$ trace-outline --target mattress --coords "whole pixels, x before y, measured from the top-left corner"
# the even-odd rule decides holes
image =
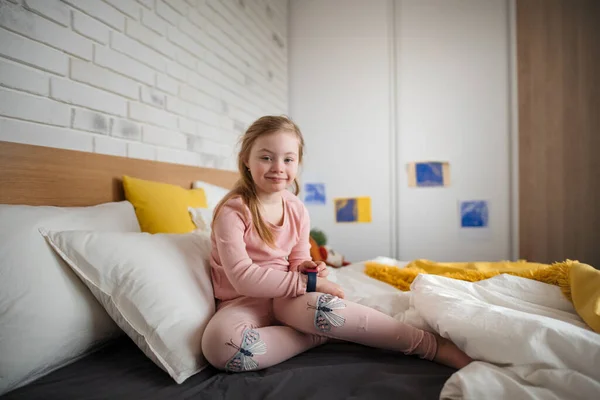
[[[224,373],[209,367],[178,385],[143,354],[130,339],[124,336],[92,354],[50,374],[26,386],[6,394],[2,400],[18,399],[22,400],[37,399],[51,400],[80,399],[313,399],[438,399],[443,386],[455,370],[435,363],[410,356],[349,343],[330,343],[308,351],[282,363],[260,371],[237,374]],[[397,289],[368,277],[363,273],[364,263],[357,263],[344,268],[330,270],[330,279],[339,283],[344,287],[347,299],[355,301],[377,295],[397,293]]]
[[[15,390],[3,396],[2,400],[18,400],[41,399],[48,400],[87,399],[213,399],[386,399],[438,399],[445,382],[455,370],[419,358],[347,343],[326,344],[262,371],[231,374],[220,372],[210,367],[190,378],[179,386],[144,355],[128,337],[122,337],[98,351],[74,363],[56,371],[24,387]]]

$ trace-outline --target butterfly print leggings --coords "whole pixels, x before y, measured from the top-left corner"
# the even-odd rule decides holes
[[[270,299],[242,297],[220,303],[216,312],[206,327],[202,340],[203,355],[216,368],[232,372],[238,372],[263,369],[282,362],[302,352],[325,343],[330,339],[336,339],[413,355],[432,360],[436,353],[437,343],[433,334],[408,325],[374,309],[326,294],[318,293],[308,293],[299,297]]]

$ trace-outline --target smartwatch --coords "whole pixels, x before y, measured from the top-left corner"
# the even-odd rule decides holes
[[[318,273],[317,269],[307,269],[303,272],[308,276],[307,283],[307,287],[306,292],[316,292],[317,275]]]

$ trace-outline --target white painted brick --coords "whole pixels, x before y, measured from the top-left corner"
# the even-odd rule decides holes
[[[241,35],[250,39],[246,43],[250,44],[254,47],[254,51],[258,54],[264,54],[268,58],[276,61],[284,66],[284,70],[287,66],[286,53],[276,48],[274,42],[260,34],[248,17],[244,14],[242,15],[235,5],[230,2],[223,2],[216,0],[210,0],[210,7],[226,19],[230,26],[236,29],[238,33],[237,38]],[[200,8],[204,9],[205,7]]]
[[[14,31],[30,38],[57,48],[75,56],[90,60],[92,57],[92,43],[88,40],[57,24],[29,11],[17,6],[3,6],[0,15],[0,25],[10,30]]]
[[[127,157],[139,159],[156,160],[156,148],[157,147],[141,143],[133,143],[129,142],[131,143],[127,143]]]
[[[196,166],[201,165],[202,161],[202,156],[198,154],[190,152],[165,148],[157,148],[157,160],[163,162],[173,163]]]
[[[68,72],[68,56],[65,54],[41,44],[14,34],[0,28],[0,54],[4,55],[5,57],[20,61],[29,65],[35,66],[41,69],[65,76]]]
[[[220,86],[214,81],[206,78],[195,73],[190,73],[186,77],[185,82],[194,87],[200,89],[216,98],[222,98],[224,89]]]
[[[154,5],[154,0],[136,0],[136,1],[149,9],[152,9]]]
[[[240,108],[235,106],[229,106],[227,114],[234,122],[239,121],[245,127],[239,128],[234,125],[234,130],[247,129],[247,127],[259,117],[258,112],[251,114]]]
[[[152,85],[155,79],[155,73],[153,70],[137,61],[119,53],[101,46],[95,46],[94,61],[99,65],[120,73],[139,81],[145,83]]]
[[[63,3],[58,0],[24,0],[23,4],[27,8],[48,18],[68,28],[70,16],[68,7]]]
[[[211,52],[219,55],[223,59],[234,65],[244,62],[234,55],[226,48],[217,42],[203,31],[199,29],[193,24],[187,20],[182,20],[180,24],[181,33],[182,32],[197,42],[202,43],[203,47],[207,49]]]
[[[188,150],[198,153],[203,153],[224,157],[232,156],[233,150],[231,146],[216,142],[212,140],[200,137],[189,137]]]
[[[120,31],[123,31],[125,27],[125,16],[108,4],[98,0],[62,0],[68,3],[74,7],[99,20]]]
[[[178,48],[175,51],[175,61],[185,66],[190,69],[195,70],[197,65],[197,59],[185,50]]]
[[[136,20],[140,18],[140,8],[138,4],[132,0],[103,0],[115,8],[132,18]]]
[[[71,104],[77,105],[99,111],[121,116],[125,116],[127,108],[126,100],[118,96],[92,87],[67,80],[58,78],[51,78],[51,88],[50,93],[52,98]]]
[[[91,152],[93,149],[93,142],[91,134],[75,131],[69,129],[40,124],[8,119],[4,119],[0,118],[0,140],[36,145],[74,150]]]
[[[117,139],[109,137],[101,136],[94,136],[94,152],[96,153],[110,155],[125,157],[127,156],[127,142]]]
[[[110,30],[106,25],[90,17],[85,14],[75,10],[73,10],[73,30],[78,33],[100,43],[104,44],[108,43]]]
[[[151,30],[145,27],[138,22],[130,20],[128,20],[126,26],[126,31],[127,35],[136,40],[147,45],[170,58],[174,58],[174,46],[163,37]]]
[[[159,74],[157,76],[156,87],[159,89],[172,94],[178,94],[179,85],[177,81],[165,75]]]
[[[199,12],[199,11],[195,9],[191,10],[188,16],[189,19],[193,24],[202,29],[204,29],[210,34],[216,33],[214,25],[209,23],[208,19]],[[210,7],[205,7],[208,9]]]
[[[129,102],[129,118],[137,121],[150,123],[161,127],[173,129],[177,129],[177,117],[174,115],[160,109],[135,102]]]
[[[155,10],[158,15],[175,26],[178,25],[180,18],[179,14],[172,8],[160,0],[156,0],[156,8]]]
[[[71,79],[81,82],[133,99],[138,99],[139,95],[139,84],[135,81],[113,72],[109,70],[95,65],[91,63],[75,59],[71,59]]]
[[[177,114],[181,116],[186,116],[189,114],[188,109],[193,106],[193,105],[182,100],[177,97],[171,96],[167,96],[167,100],[166,109],[171,112]]]
[[[221,114],[217,114],[218,118],[218,126],[228,131],[233,131],[234,129],[234,121],[231,119],[226,115]],[[266,113],[269,114],[271,113]]]
[[[111,36],[111,47],[115,50],[121,53],[129,56],[139,61],[156,70],[163,71],[166,69],[166,62],[164,56],[152,49],[120,33],[112,31]]]
[[[137,141],[141,140],[141,128],[139,124],[130,120],[126,119],[116,118],[111,118],[110,131],[110,135],[116,137]]]
[[[183,149],[187,149],[187,136],[183,134],[173,131],[171,131],[146,125],[142,129],[142,139],[144,143],[152,144],[160,146]]]
[[[204,60],[199,60],[197,64],[197,72],[202,76],[206,78],[210,79],[214,81],[221,81],[223,76],[222,73],[211,65],[207,64]]]
[[[194,135],[196,134],[197,124],[196,122],[190,119],[183,117],[179,117],[179,130],[185,133],[191,134]]]
[[[141,86],[141,93],[140,97],[141,101],[150,105],[160,108],[164,108],[166,104],[165,95],[156,89],[145,86]]]
[[[179,25],[179,30],[197,43],[199,43],[206,47],[205,41],[206,33],[193,24],[187,19],[181,21]]]
[[[0,115],[10,117],[48,124],[67,127],[70,123],[70,107],[64,104],[45,98],[8,90],[4,89],[0,89]]]
[[[277,8],[267,15],[266,7],[272,0],[248,0],[250,11],[240,11],[235,0],[82,0],[48,0],[19,0],[11,12],[21,15],[5,30],[0,27],[0,86],[10,87],[6,91],[30,98],[49,101],[69,109],[69,128],[61,129],[69,135],[81,135],[89,152],[94,137],[98,138],[96,151],[133,157],[230,169],[235,167],[234,147],[239,136],[254,119],[266,113],[285,113],[287,109],[287,49],[278,48],[271,34],[286,27],[286,0],[277,0]],[[70,82],[1,58],[6,58],[57,74],[69,74],[68,56],[39,43],[41,33],[37,26],[14,27],[26,19],[40,21],[81,39],[92,46],[93,64],[76,59],[72,61]],[[30,112],[3,105],[0,109],[12,113]],[[11,116],[19,122],[26,118],[46,118],[41,115]],[[58,102],[22,93],[26,91],[55,98]],[[67,19],[54,11],[68,8]],[[53,47],[69,45],[45,39]],[[138,143],[145,139],[155,144]],[[21,35],[15,35],[8,30],[18,31]],[[71,4],[74,9],[65,7],[64,3]],[[45,126],[31,123],[34,128]]]
[[[206,58],[208,53],[207,49],[201,46],[193,40],[188,36],[176,28],[169,25],[168,32],[168,38],[170,42],[186,50],[197,58],[202,59]],[[185,21],[182,21],[182,24],[185,24]]]
[[[222,106],[221,101],[212,96],[206,94],[187,85],[182,85],[180,89],[180,97],[185,100],[202,106],[210,110],[218,112],[222,111]]]
[[[40,72],[23,66],[18,64],[0,60],[0,85],[15,89],[21,90],[36,94],[48,96],[49,92],[49,77]]]
[[[189,6],[182,0],[165,0],[163,1],[180,14],[184,16],[187,16],[189,12]]]
[[[184,67],[177,63],[172,61],[167,63],[167,74],[174,78],[175,78],[183,82],[185,82],[190,74],[191,71],[190,71]]]
[[[147,27],[164,36],[168,35],[167,34],[167,26],[168,26],[167,22],[157,16],[154,11],[145,9],[143,9],[142,14],[142,24]]]
[[[197,130],[196,135],[199,136],[207,138],[213,138],[217,136],[219,132],[218,128],[215,127],[210,125],[203,122],[197,122]]]
[[[220,115],[212,111],[206,109],[202,107],[189,104],[187,108],[187,115],[188,117],[198,121],[201,121],[214,126],[220,126],[221,122],[221,118]]]
[[[228,76],[238,83],[242,84],[246,84],[246,75],[231,65],[235,65],[235,61],[223,61],[217,66],[221,71]]]
[[[107,116],[94,111],[78,108],[73,108],[72,128],[87,131],[104,134],[108,134],[110,120]]]

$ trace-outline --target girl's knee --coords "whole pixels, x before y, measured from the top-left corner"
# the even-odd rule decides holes
[[[204,356],[209,363],[217,369],[229,372],[241,372],[253,370],[258,368],[258,363],[254,360],[254,356],[266,353],[266,346],[257,331],[250,326],[246,326],[241,331],[237,330],[232,331],[219,327],[207,327],[202,339],[202,347]]]
[[[346,320],[344,310],[347,304],[339,298],[328,294],[315,292],[291,299],[276,299],[273,306],[276,319],[284,324],[292,327],[306,333],[315,333],[318,335],[329,335],[333,333],[332,331],[343,326]]]

